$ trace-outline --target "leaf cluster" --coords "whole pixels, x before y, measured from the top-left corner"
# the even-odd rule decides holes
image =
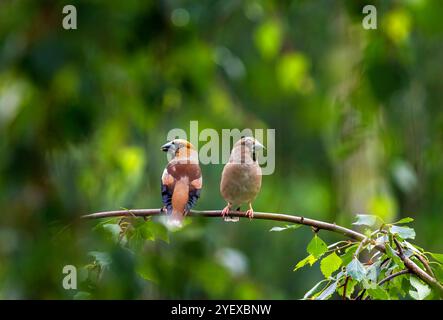
[[[443,271],[443,254],[430,253],[410,242],[416,238],[415,229],[404,225],[413,222],[413,218],[404,218],[394,223],[386,223],[376,216],[372,215],[357,215],[357,219],[353,224],[364,229],[366,237],[361,241],[342,241],[328,245],[315,233],[306,250],[309,255],[295,265],[294,272],[308,265],[312,266],[319,261],[321,271],[324,278],[316,284],[304,295],[303,299],[313,299],[324,300],[339,296],[343,299],[369,300],[367,299],[382,300],[410,298],[420,300],[438,297],[428,285],[407,270],[401,257],[408,257],[426,272],[441,282]],[[384,254],[374,247],[383,245],[386,249]]]

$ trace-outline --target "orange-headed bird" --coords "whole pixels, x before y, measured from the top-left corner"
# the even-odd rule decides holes
[[[227,202],[227,206],[222,210],[222,216],[228,221],[235,221],[239,219],[230,219],[228,214],[232,207],[237,208],[243,203],[247,203],[249,207],[246,213],[249,218],[253,217],[252,201],[255,199],[261,188],[262,174],[261,169],[256,160],[256,151],[265,147],[253,137],[243,137],[235,143],[228,162],[223,169],[220,186],[220,193]]]
[[[202,177],[198,159],[198,153],[190,142],[182,139],[175,139],[163,145],[160,150],[167,152],[173,156],[163,172],[161,180],[161,190],[163,203],[169,217],[168,223],[172,226],[181,227],[184,217],[196,203],[200,195],[202,184]]]

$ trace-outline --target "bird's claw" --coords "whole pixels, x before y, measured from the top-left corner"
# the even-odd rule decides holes
[[[252,208],[248,209],[246,212],[246,216],[251,220],[252,220],[254,216],[254,212]]]
[[[221,212],[222,217],[224,218],[229,215],[230,210],[230,206],[229,205],[225,207]]]
[[[237,222],[239,221],[239,217],[235,217],[229,216],[229,214],[231,210],[231,206],[229,205],[222,210],[221,214],[224,221],[229,222]]]

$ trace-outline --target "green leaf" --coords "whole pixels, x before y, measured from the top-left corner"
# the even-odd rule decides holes
[[[368,267],[367,272],[367,276],[368,280],[374,283],[376,283],[379,275],[381,271],[380,265],[381,263],[381,261],[377,261]]]
[[[391,258],[396,265],[403,268],[404,266],[403,262],[397,254],[390,245],[386,244],[386,255]]]
[[[155,236],[152,230],[155,223],[148,223],[141,220],[140,219],[138,225],[134,225],[135,231],[135,232],[140,239],[143,244],[144,242],[143,240],[155,241]]]
[[[389,300],[389,296],[388,292],[384,289],[380,287],[377,287],[373,289],[368,289],[367,291],[369,295],[372,299],[379,300]]]
[[[337,281],[335,281],[325,289],[316,299],[317,300],[325,300],[329,298],[335,291],[337,287]]]
[[[128,238],[129,246],[131,249],[140,250],[143,246],[146,240],[152,240],[153,235],[147,226],[135,226],[127,231],[126,232],[126,237]]]
[[[440,263],[442,263],[443,265],[443,254],[431,253],[429,253],[434,259]]]
[[[165,243],[169,243],[169,234],[168,230],[166,226],[160,223],[154,222],[150,223],[146,223],[146,227],[147,229],[149,224],[150,233],[153,240],[161,240],[165,242]]]
[[[346,296],[347,298],[351,298],[352,294],[353,294],[358,283],[358,282],[352,279],[353,278],[348,278],[347,284],[346,287]],[[344,296],[343,295],[344,286],[340,286],[337,288],[337,292],[340,296]],[[343,285],[344,283],[344,282],[342,283]],[[343,280],[345,281],[345,279]]]
[[[394,278],[389,281],[389,292],[391,296],[391,298],[395,296],[399,296],[406,297],[407,293],[407,291],[405,291],[405,288],[408,289],[410,288],[409,280],[411,275],[407,274],[403,274],[405,275],[401,275]]]
[[[297,229],[302,226],[300,225],[295,224],[291,225],[287,225],[284,227],[274,227],[269,230],[271,232],[279,232],[290,229]]]
[[[432,264],[431,267],[435,275],[435,276],[439,282],[443,283],[443,266],[438,264]]]
[[[343,265],[347,265],[351,262],[358,247],[358,243],[355,244],[347,248],[346,249],[344,254],[340,256],[343,262]]]
[[[298,262],[293,270],[294,271],[295,271],[303,267],[307,264],[308,264],[308,262],[311,267],[318,259],[311,255],[308,256],[302,260]]]
[[[332,274],[333,273],[339,269],[342,263],[342,261],[340,257],[334,252],[322,259],[320,266],[321,271],[325,277],[325,278],[329,278]]]
[[[409,217],[406,217],[392,224],[402,224],[409,223],[414,221],[414,219]]]
[[[410,277],[410,285],[416,289],[416,291],[410,290],[409,293],[412,298],[416,300],[422,300],[426,298],[431,292],[431,290],[428,285],[423,282],[414,276]]]
[[[326,244],[316,233],[314,237],[307,246],[307,251],[309,254],[313,256],[317,259],[323,255],[328,250]]]
[[[362,281],[366,276],[366,271],[362,263],[356,258],[355,258],[347,265],[346,270],[347,274],[351,277],[357,281]]]
[[[352,224],[355,225],[362,225],[371,226],[375,225],[375,224],[377,220],[377,216],[371,215],[370,215],[361,214],[357,215],[357,221]]]
[[[360,283],[363,288],[368,290],[369,289],[376,289],[377,287],[377,283],[373,282],[366,278],[364,279],[360,282]]]
[[[392,226],[390,229],[391,233],[396,234],[397,234],[403,239],[415,239],[416,234],[414,229],[407,227]]]
[[[103,229],[108,232],[111,236],[113,240],[117,242],[119,240],[122,229],[121,229],[120,225],[112,223],[108,223],[103,225]]]

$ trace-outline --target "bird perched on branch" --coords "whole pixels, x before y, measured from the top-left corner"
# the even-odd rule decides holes
[[[198,159],[198,154],[193,145],[188,141],[181,139],[176,139],[164,144],[161,148],[162,151],[168,152],[172,157],[162,174],[161,183],[161,189],[164,208],[169,216],[168,225],[175,227],[181,227],[184,217],[196,203],[199,197],[202,186],[202,177]]]
[[[243,137],[235,143],[228,162],[223,169],[220,186],[220,193],[227,202],[227,206],[222,211],[222,215],[226,221],[237,221],[228,216],[230,209],[239,207],[242,204],[247,203],[249,207],[246,213],[249,218],[253,218],[253,213],[252,202],[256,197],[259,192],[261,187],[262,175],[261,169],[256,160],[256,151],[265,148],[262,144],[252,137]]]

